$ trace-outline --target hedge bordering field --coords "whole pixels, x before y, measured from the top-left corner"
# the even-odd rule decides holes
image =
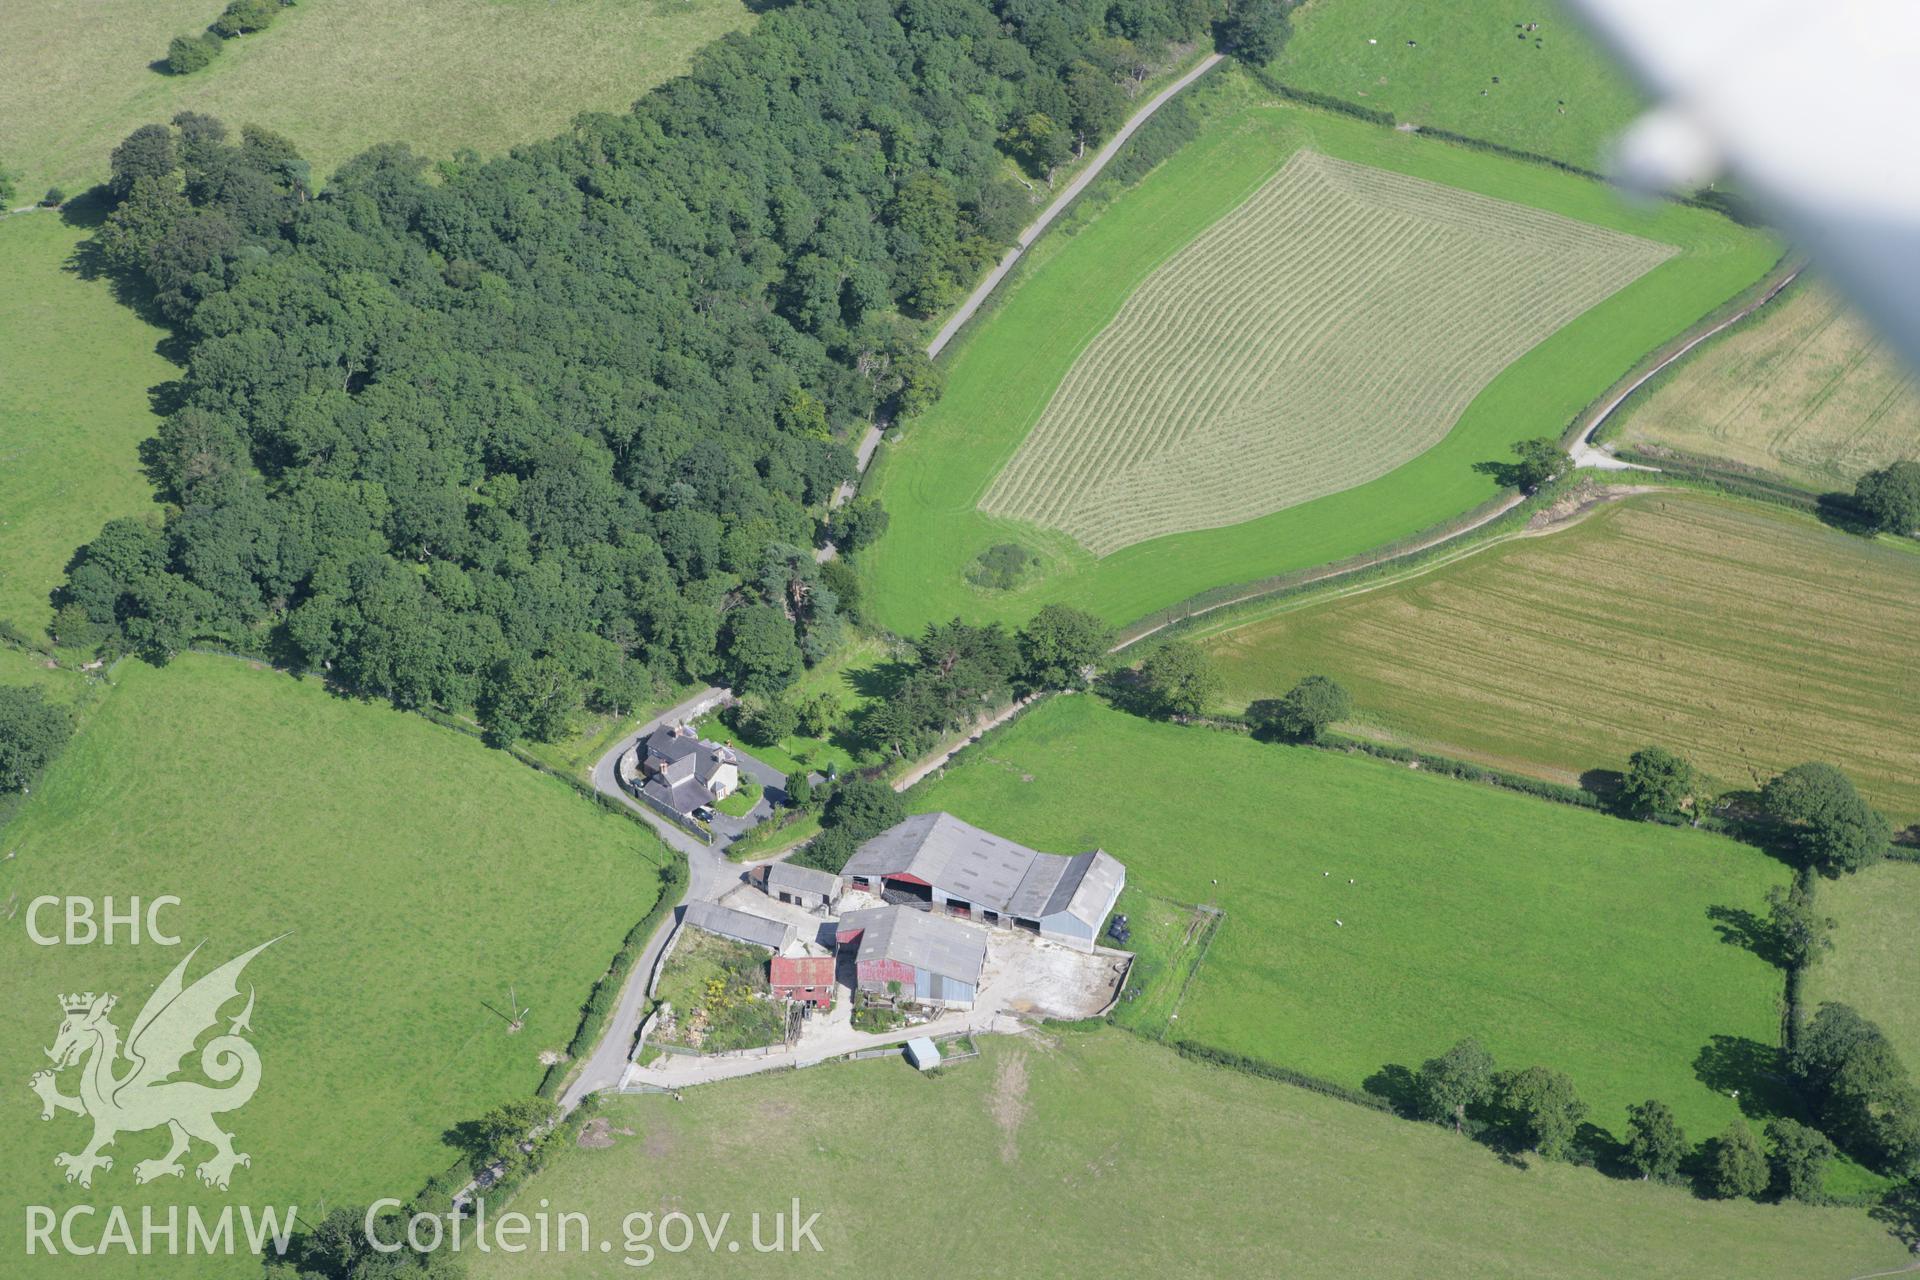
[[[607,970],[594,985],[582,1007],[581,1019],[568,1045],[565,1059],[550,1066],[535,1092],[539,1097],[552,1098],[571,1069],[596,1041],[636,959],[663,920],[675,910],[687,882],[688,873],[684,861],[676,860],[660,868],[660,897],[648,914],[629,931]]]

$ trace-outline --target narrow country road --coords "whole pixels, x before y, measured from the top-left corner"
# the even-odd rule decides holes
[[[928,356],[937,356],[984,302],[1015,264],[1021,255],[1100,173],[1129,138],[1162,106],[1223,60],[1224,55],[1215,52],[1207,55],[1195,67],[1157,94],[1135,113],[1096,154],[1092,162],[1076,176],[1018,238],[1017,242],[940,329],[928,345]]]
[[[1591,438],[1621,404],[1649,380],[1672,365],[1702,343],[1745,319],[1770,302],[1797,278],[1803,268],[1796,266],[1762,296],[1725,319],[1701,331],[1612,397],[1590,419],[1576,437],[1569,450],[1575,466],[1605,470],[1632,470],[1655,471],[1659,468],[1623,461],[1607,451],[1591,444]]]
[[[1017,238],[1016,242],[948,319],[926,346],[928,357],[937,357],[1004,279],[1024,253],[1062,212],[1095,180],[1132,135],[1166,103],[1221,62],[1225,56],[1214,51],[1138,109],[1082,170]],[[857,492],[858,477],[865,474],[884,432],[879,425],[870,425],[856,449],[856,478],[843,484],[833,499],[833,506],[841,505]],[[822,562],[835,558],[837,551],[830,543],[816,550],[816,560]]]
[[[620,755],[663,723],[688,720],[725,700],[730,692],[722,687],[707,687],[629,732],[595,764],[591,778],[596,789],[628,806],[651,825],[665,843],[688,859],[689,875],[687,888],[676,908],[686,902],[717,897],[738,879],[739,869],[728,863],[724,854],[663,819],[628,795],[619,785],[614,769]],[[625,1074],[631,1048],[643,1014],[652,973],[676,923],[677,910],[664,920],[632,965],[599,1040],[582,1069],[560,1098],[562,1110],[569,1113],[593,1092],[618,1086]]]

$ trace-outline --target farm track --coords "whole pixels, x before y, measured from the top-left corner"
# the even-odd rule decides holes
[[[1844,487],[1865,470],[1920,453],[1920,394],[1913,376],[1885,351],[1883,342],[1834,292],[1814,281],[1774,300],[1799,273],[1794,271],[1760,303],[1771,313],[1763,321],[1733,329],[1760,307],[1749,308],[1701,336],[1725,335],[1632,409],[1612,438],[1622,444],[1670,448],[1689,456],[1724,457],[1736,465],[1775,473],[1812,488]]]
[[[1033,429],[981,502],[981,510],[1064,530],[1098,556],[1165,534],[1241,522],[1373,479],[1435,445],[1487,381],[1540,340],[1673,254],[1672,247],[1506,202],[1305,151],[1291,158],[1259,191],[1149,276],[1073,366]]]

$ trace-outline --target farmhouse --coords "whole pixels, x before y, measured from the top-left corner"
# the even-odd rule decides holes
[[[911,898],[946,909],[946,913],[992,925],[1022,929],[1083,951],[1090,951],[1125,884],[1125,866],[1103,851],[1095,850],[1070,857],[1039,852],[997,836],[942,812],[911,817],[859,846],[841,873],[853,887],[888,896],[897,903]]]
[[[770,990],[773,998],[790,1000],[823,1008],[831,1007],[834,993],[836,960],[832,953],[815,943],[797,939],[771,958],[769,968]]]
[[[728,939],[766,948],[778,954],[786,952],[794,943],[797,933],[794,926],[706,901],[694,901],[686,905],[682,919],[685,924]]]
[[[777,862],[755,870],[752,874],[753,878],[767,895],[781,902],[812,909],[829,907],[839,896],[844,883],[839,876],[817,869],[793,865],[788,862]]]
[[[729,747],[700,739],[689,725],[662,726],[635,746],[637,773],[629,775],[629,785],[657,803],[684,815],[709,806],[733,792],[740,785],[737,759]]]
[[[981,931],[948,918],[897,905],[848,912],[840,918],[835,939],[841,948],[853,948],[859,991],[890,994],[898,982],[898,994],[924,1002],[937,1002],[961,1009],[973,1005],[986,955],[987,936]]]

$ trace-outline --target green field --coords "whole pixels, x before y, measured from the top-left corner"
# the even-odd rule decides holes
[[[1441,128],[1594,169],[1603,169],[1609,141],[1641,111],[1644,104],[1626,76],[1576,23],[1559,0],[1308,0],[1294,17],[1295,35],[1268,69],[1279,81],[1392,113],[1400,121]]]
[[[924,1079],[894,1058],[729,1081],[686,1092],[682,1103],[659,1097],[618,1099],[605,1111],[618,1135],[610,1148],[569,1150],[523,1191],[514,1208],[584,1212],[613,1254],[472,1255],[475,1276],[611,1276],[625,1255],[622,1220],[633,1213],[733,1214],[732,1231],[755,1274],[785,1277],[873,1276],[878,1271],[909,1273],[985,1275],[1233,1275],[1350,1280],[1355,1276],[1510,1277],[1835,1280],[1902,1266],[1902,1248],[1861,1211],[1703,1201],[1682,1191],[1537,1161],[1519,1169],[1452,1135],[1307,1092],[1196,1064],[1116,1031],[980,1040],[983,1056]],[[750,1255],[750,1214],[784,1210],[797,1195],[822,1250],[763,1257]],[[655,1266],[679,1274],[742,1274],[747,1268],[721,1244],[715,1257],[696,1234],[691,1252],[653,1254]],[[929,1178],[928,1194],[902,1195],[907,1182]]]
[[[21,173],[23,198],[59,183],[71,194],[106,176],[108,151],[134,128],[190,109],[275,130],[291,138],[322,180],[342,162],[377,142],[406,141],[419,153],[439,159],[462,147],[490,153],[560,133],[579,111],[623,111],[646,90],[684,69],[699,46],[752,20],[742,0],[438,0],[430,4],[397,4],[371,0],[306,0],[282,13],[269,30],[226,42],[222,55],[204,71],[180,78],[151,69],[174,35],[200,32],[220,14],[223,0],[40,0],[0,8],[0,48],[7,49],[9,73],[0,83],[0,162]]]
[[[1099,557],[1165,534],[1230,525],[1365,483],[1413,459],[1443,439],[1467,404],[1499,371],[1550,334],[1673,254],[1671,246],[1300,149],[1261,189],[1150,275],[1073,365],[1043,414],[981,502],[981,510],[1062,530]],[[1382,351],[1399,356],[1383,369]]]
[[[4,351],[5,373],[0,376],[0,618],[39,639],[52,619],[49,592],[61,581],[68,558],[112,517],[158,511],[139,463],[138,444],[155,433],[159,420],[149,403],[149,389],[179,375],[176,367],[156,351],[166,334],[117,301],[107,280],[83,278],[72,264],[86,233],[51,212],[0,217],[0,351]]]
[[[1799,281],[1758,313],[1699,348],[1633,398],[1607,426],[1606,438],[1655,458],[1669,452],[1719,460],[1821,491],[1850,488],[1863,472],[1920,455],[1920,397],[1913,374],[1866,323],[1831,290],[1816,282]]]
[[[1755,910],[1787,871],[1750,848],[1700,833],[1634,824],[1485,787],[1413,773],[1392,764],[1127,717],[1084,695],[1045,702],[907,796],[916,811],[941,809],[1042,850],[1104,848],[1128,865],[1128,893],[1217,905],[1228,913],[1169,1033],[1357,1086],[1387,1063],[1413,1067],[1466,1035],[1478,1035],[1503,1064],[1548,1064],[1570,1074],[1601,1127],[1620,1132],[1627,1104],[1658,1096],[1699,1136],[1722,1129],[1736,1113],[1724,1080],[1702,1081],[1695,1060],[1715,1042],[1769,1047],[1777,1041],[1781,975],[1716,934],[1709,907]]]
[[[382,1194],[408,1195],[454,1160],[442,1131],[539,1084],[542,1052],[563,1048],[576,1028],[580,1001],[657,895],[656,862],[666,851],[635,824],[600,810],[557,782],[415,716],[335,698],[318,686],[232,660],[185,655],[164,670],[123,662],[112,690],[0,839],[18,856],[0,866],[0,901],[28,902],[40,894],[179,896],[184,902],[165,918],[184,946],[41,947],[28,943],[22,911],[7,930],[0,1002],[16,1031],[0,1051],[0,1075],[15,1083],[15,1133],[6,1150],[0,1255],[21,1256],[22,1205],[296,1203],[309,1208]],[[61,991],[115,991],[122,999],[114,1020],[125,1034],[144,997],[193,944],[206,941],[191,977],[268,938],[292,931],[246,970],[259,999],[251,1021],[264,1072],[258,1096],[222,1120],[253,1159],[223,1196],[192,1179],[134,1187],[132,1164],[162,1151],[165,1133],[125,1134],[90,1193],[63,1184],[52,1156],[85,1140],[84,1122],[67,1114],[43,1126],[24,1085],[59,1026]],[[196,1263],[192,1275],[258,1275],[258,1262],[240,1257],[225,1268]],[[504,1016],[510,989],[527,1012],[525,1029],[509,1035]],[[68,1264],[95,1274],[152,1274],[137,1264]]]
[[[1914,964],[1916,930],[1920,928],[1920,866],[1890,862],[1865,872],[1818,885],[1820,912],[1837,920],[1833,950],[1812,968],[1806,989],[1810,1010],[1823,1000],[1848,1003],[1881,1025],[1911,1070],[1920,1070],[1920,968]]]
[[[1556,432],[1635,361],[1759,277],[1776,257],[1771,242],[1713,215],[1675,205],[1635,212],[1598,184],[1555,171],[1260,99],[1245,79],[1230,71],[1199,91],[1197,106],[1209,119],[1200,135],[1136,186],[1086,220],[1041,241],[995,311],[949,347],[947,391],[942,401],[881,450],[865,485],[892,513],[890,532],[861,554],[872,615],[899,633],[954,615],[1022,621],[1044,603],[1064,600],[1121,623],[1174,604],[1191,594],[1356,555],[1451,519],[1497,493],[1473,463],[1505,456],[1512,440]],[[1681,248],[1680,253],[1553,333],[1481,389],[1441,443],[1375,480],[1231,526],[1156,538],[1097,560],[1065,534],[979,512],[978,503],[1026,438],[1076,361],[1153,271],[1251,196],[1300,148]],[[1038,554],[1040,567],[1011,591],[973,587],[965,575],[983,550],[1010,542]]]
[[[1721,788],[1753,788],[1781,769],[1813,758],[1841,765],[1872,800],[1902,824],[1920,818],[1920,774],[1914,769],[1913,726],[1920,713],[1920,684],[1913,678],[1914,637],[1920,633],[1920,556],[1892,539],[1867,542],[1776,508],[1670,492],[1618,502],[1551,536],[1512,540],[1407,579],[1320,603],[1307,600],[1208,640],[1225,671],[1229,706],[1281,694],[1305,673],[1328,674],[1352,690],[1359,732],[1571,783],[1588,769],[1621,770],[1632,751],[1654,743],[1685,754]]]

